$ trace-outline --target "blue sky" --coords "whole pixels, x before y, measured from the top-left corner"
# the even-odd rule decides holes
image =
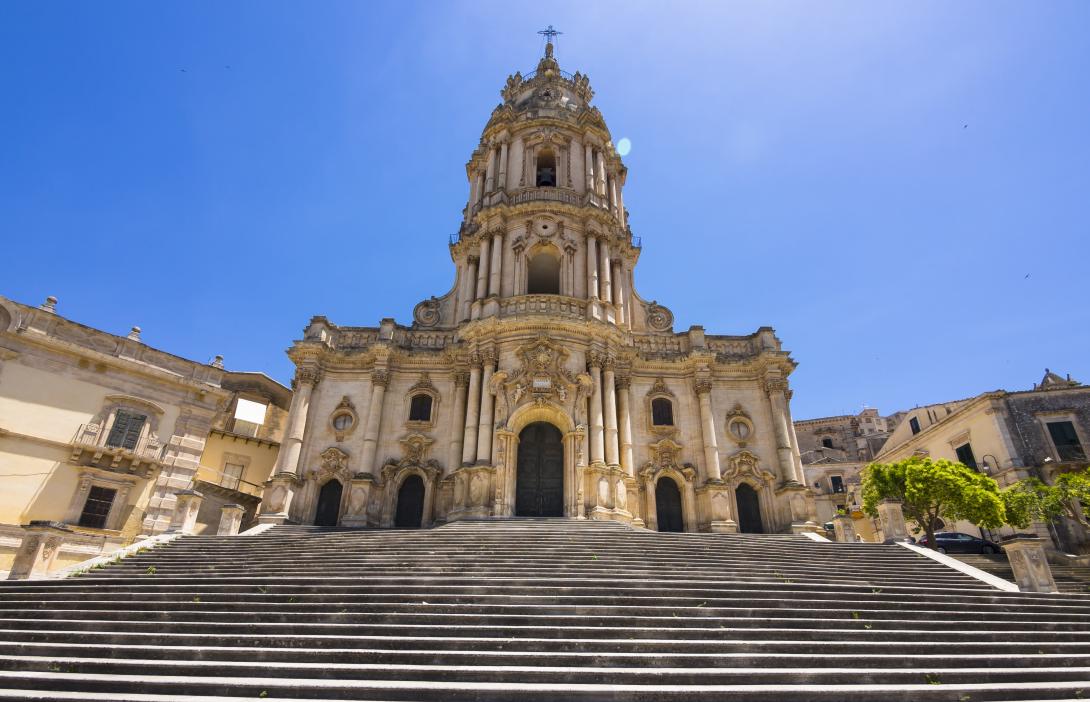
[[[673,309],[678,331],[699,323],[710,333],[743,334],[771,324],[801,365],[792,378],[796,418],[858,411],[864,403],[887,412],[997,388],[1020,389],[1039,379],[1045,366],[1090,382],[1087,262],[1090,213],[1090,40],[1090,2],[779,2],[639,3],[340,2],[4,3],[0,11],[0,135],[0,294],[34,305],[53,293],[63,315],[118,334],[139,324],[148,344],[201,361],[222,353],[231,369],[264,371],[285,382],[292,368],[283,352],[315,313],[344,325],[374,325],[386,315],[408,324],[416,301],[448,291],[454,275],[446,245],[468,196],[464,168],[509,72],[532,70],[543,47],[535,31],[551,23],[563,31],[556,53],[564,69],[588,73],[613,136],[632,140],[625,202],[644,248],[635,276],[638,292]]]

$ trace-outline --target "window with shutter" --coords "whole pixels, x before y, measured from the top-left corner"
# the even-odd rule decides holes
[[[78,523],[79,526],[100,529],[105,528],[106,521],[116,496],[116,490],[93,485],[90,490]]]
[[[671,400],[664,398],[656,398],[651,401],[652,415],[652,423],[656,426],[672,426],[674,423]]]
[[[1059,455],[1059,461],[1077,461],[1086,460],[1086,454],[1079,440],[1073,423],[1069,421],[1047,422],[1049,433]]]
[[[146,415],[139,414],[124,410],[118,410],[112,427],[106,441],[107,446],[134,450],[139,440],[143,426],[147,419]]]
[[[416,394],[411,399],[409,420],[426,422],[431,420],[432,397],[426,394]]]

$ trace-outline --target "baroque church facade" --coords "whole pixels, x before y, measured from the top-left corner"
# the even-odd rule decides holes
[[[641,252],[628,225],[623,193],[627,171],[615,149],[586,75],[562,72],[550,42],[534,73],[511,75],[466,167],[469,195],[457,240],[450,244],[455,283],[447,293],[418,303],[409,327],[384,318],[378,327],[347,327],[316,316],[288,352],[297,369],[282,447],[263,496],[260,521],[353,526],[425,526],[465,518],[548,516],[615,520],[662,531],[778,532],[813,529],[813,500],[807,488],[790,412],[788,378],[796,365],[769,327],[744,336],[712,336],[699,327],[675,333],[671,311],[639,296],[633,274]]]

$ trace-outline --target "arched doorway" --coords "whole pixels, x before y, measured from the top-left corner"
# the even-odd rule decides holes
[[[338,526],[343,487],[340,481],[333,479],[321,487],[314,523],[317,526]]]
[[[735,492],[738,511],[738,522],[740,533],[763,533],[763,528],[758,493],[750,485],[743,483],[736,488]]]
[[[414,474],[407,477],[403,482],[398,492],[394,526],[401,528],[420,528],[422,523],[424,503],[425,487],[423,482],[419,475]]]
[[[657,527],[659,532],[683,532],[684,528],[681,498],[681,494],[677,484],[672,478],[662,477],[656,483],[655,492]]]
[[[525,427],[519,435],[519,445],[517,454],[516,495],[515,516],[554,517],[563,516],[563,444],[561,431],[547,422],[536,422]]]

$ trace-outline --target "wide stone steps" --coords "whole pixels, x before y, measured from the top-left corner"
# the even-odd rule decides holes
[[[187,537],[72,579],[0,584],[0,699],[178,701],[246,699],[507,701],[602,700],[950,700],[1057,700],[1090,697],[1090,597],[1005,593],[899,546],[818,543],[792,535],[657,534],[610,523],[567,520],[470,521],[420,531],[365,531],[278,527],[254,537]]]
[[[1051,565],[1053,577],[1059,591],[1072,594],[1085,594],[1090,593],[1090,567],[1084,566],[1060,565]],[[958,554],[952,556],[969,565],[1001,578],[1012,581],[1014,580],[1013,572],[1005,555],[999,554]]]

